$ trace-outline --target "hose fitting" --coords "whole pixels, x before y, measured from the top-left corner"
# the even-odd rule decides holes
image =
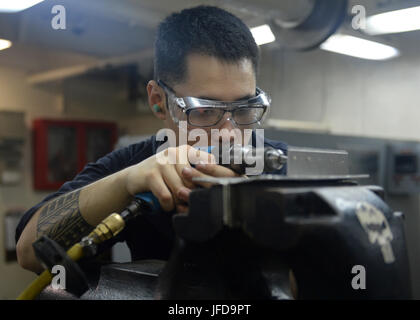
[[[123,218],[117,213],[113,213],[103,220],[88,236],[88,237],[92,238],[95,244],[101,243],[115,236],[123,230],[125,226],[125,222]]]

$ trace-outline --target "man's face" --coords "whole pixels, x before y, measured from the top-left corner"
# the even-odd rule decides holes
[[[187,57],[186,63],[187,69],[185,80],[172,86],[176,96],[181,97],[190,96],[204,99],[226,101],[234,101],[244,99],[244,97],[250,97],[255,95],[256,85],[255,74],[252,63],[249,59],[244,59],[234,63],[229,63],[222,61],[217,58],[209,56],[196,54],[192,54]],[[209,138],[207,145],[213,145],[223,139],[219,138],[215,141],[211,141],[211,129],[219,129],[224,137],[224,141],[234,141],[235,137],[238,141],[238,132],[234,124],[229,118],[231,118],[230,112],[227,112],[218,124],[212,127],[202,128],[206,131]],[[166,126],[175,131],[178,137],[178,128],[169,115],[165,120]],[[244,128],[239,128],[241,137],[244,137]],[[187,131],[197,128],[189,125]],[[195,141],[189,141],[190,146],[197,142]],[[242,143],[248,143],[249,135],[247,140],[242,140]]]

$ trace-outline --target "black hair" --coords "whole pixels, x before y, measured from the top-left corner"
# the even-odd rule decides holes
[[[174,13],[161,22],[158,28],[155,44],[154,74],[155,80],[162,80],[168,83],[178,83],[184,81],[186,74],[186,57],[192,53],[196,53],[215,57],[227,62],[238,62],[244,58],[250,59],[256,75],[258,69],[259,49],[248,27],[239,18],[228,12],[220,8],[212,6],[199,6],[185,9],[178,13]]]

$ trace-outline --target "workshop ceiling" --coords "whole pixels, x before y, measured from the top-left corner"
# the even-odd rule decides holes
[[[52,13],[50,8],[59,3],[54,0],[47,0],[22,12],[14,14],[0,14],[0,38],[6,38],[13,41],[13,47],[0,53],[0,65],[19,66],[28,72],[37,72],[54,68],[116,57],[122,57],[135,53],[144,52],[152,48],[155,30],[159,22],[170,13],[184,8],[201,4],[215,5],[226,8],[241,18],[251,27],[264,23],[270,13],[257,12],[250,7],[253,2],[249,0],[95,0],[64,0],[58,1],[66,8],[67,18],[67,30],[54,30],[51,26]],[[420,5],[420,0],[349,0],[349,8],[357,3],[365,6],[369,15],[383,11],[393,10],[410,6]],[[420,31],[401,34],[380,36],[378,38],[399,46],[415,48],[420,45]],[[276,4],[275,0],[258,0],[257,5],[263,7],[268,7]]]
[[[240,5],[242,0],[214,0],[210,1],[188,0],[63,0],[59,2],[66,8],[67,16],[67,31],[54,30],[51,26],[52,13],[51,9],[58,1],[48,0],[42,3],[17,14],[0,14],[0,36],[10,39],[16,43],[45,48],[70,52],[102,58],[124,55],[152,47],[155,28],[160,21],[171,12],[199,4],[219,5],[233,11],[251,26],[264,22],[264,16],[247,9],[246,5]],[[357,1],[351,0],[350,4],[362,4],[366,6],[368,14],[406,6],[420,5],[420,0],[371,0]],[[402,35],[387,36],[397,41],[406,39],[410,40],[418,38],[420,32],[412,32]],[[272,4],[272,0],[259,0],[259,6],[266,2]]]
[[[159,22],[172,11],[177,10],[200,3],[209,3],[209,1],[189,1],[183,0],[179,1],[161,0],[156,1],[134,0],[63,0],[59,3],[66,8],[66,18],[67,30],[54,30],[51,26],[52,17],[51,8],[58,3],[54,0],[48,0],[18,14],[0,14],[0,37],[6,38],[18,43],[59,50],[74,52],[103,58],[127,54],[151,47],[153,43],[154,30]]]

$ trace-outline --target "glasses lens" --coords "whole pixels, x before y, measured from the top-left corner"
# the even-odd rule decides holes
[[[224,111],[223,109],[216,108],[212,108],[200,107],[199,108],[195,108],[188,111],[189,119],[189,123],[194,126],[211,126],[216,124],[223,117]]]
[[[235,122],[239,125],[246,125],[255,123],[261,120],[265,109],[262,107],[242,107],[235,110],[234,109],[233,117]]]

